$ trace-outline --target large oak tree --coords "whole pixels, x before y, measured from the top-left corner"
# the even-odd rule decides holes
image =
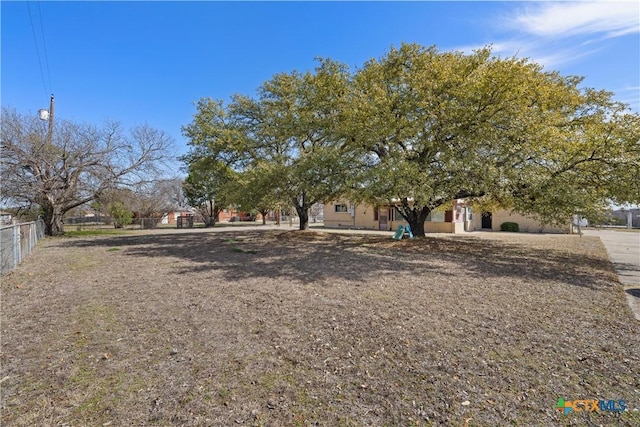
[[[242,181],[248,185],[259,183],[251,188],[251,198],[266,209],[266,204],[282,204],[294,207],[300,219],[300,230],[307,229],[309,220],[309,208],[315,203],[335,198],[344,193],[356,155],[338,135],[335,126],[339,119],[341,100],[348,92],[349,74],[342,65],[327,60],[321,62],[314,72],[299,73],[295,72],[278,74],[260,87],[256,98],[237,95],[226,108],[218,101],[204,99],[199,102],[192,123],[183,129],[190,141],[191,153],[186,159],[207,157],[212,160],[224,162],[243,175]],[[241,197],[238,203],[246,206],[246,197]]]
[[[612,101],[610,93],[579,88],[581,78],[561,76],[525,59],[493,57],[489,49],[482,49],[468,55],[458,52],[440,52],[435,48],[404,44],[399,49],[392,48],[383,58],[370,60],[355,74],[349,101],[341,124],[354,149],[361,150],[369,165],[361,171],[361,185],[357,190],[359,198],[392,204],[412,228],[415,235],[424,235],[424,222],[432,210],[457,198],[479,199],[530,214],[538,214],[546,220],[567,221],[572,213],[585,212],[610,200],[634,202],[639,199],[640,165],[639,116],[625,111],[625,106]]]

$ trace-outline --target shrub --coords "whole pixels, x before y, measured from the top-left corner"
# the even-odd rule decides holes
[[[501,224],[501,231],[515,232],[519,232],[519,227],[517,223],[511,222],[505,222]]]
[[[133,220],[133,212],[122,202],[117,201],[107,204],[107,210],[113,221],[115,228],[122,228],[127,225],[131,224]]]

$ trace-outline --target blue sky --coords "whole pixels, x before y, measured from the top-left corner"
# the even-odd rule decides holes
[[[189,123],[195,110],[193,103],[203,96],[227,100],[234,93],[253,95],[257,87],[276,73],[313,68],[315,57],[328,57],[357,68],[367,60],[384,55],[392,45],[408,42],[450,50],[466,51],[492,43],[496,55],[527,57],[563,74],[586,76],[585,86],[614,91],[616,99],[629,103],[634,111],[640,113],[640,4],[636,1],[614,2],[217,2],[65,2],[61,1],[1,1],[1,103],[20,112],[36,114],[38,109],[48,107],[50,92],[56,95],[56,117],[97,124],[107,119],[121,121],[127,128],[142,122],[166,131],[176,139],[177,154],[184,154],[187,148],[179,127]]]

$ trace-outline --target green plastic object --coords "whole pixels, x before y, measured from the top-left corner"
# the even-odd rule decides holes
[[[397,240],[401,240],[403,237],[405,231],[405,227],[403,225],[399,225],[393,237],[393,239]]]

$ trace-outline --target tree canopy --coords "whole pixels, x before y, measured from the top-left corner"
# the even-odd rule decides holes
[[[332,60],[321,60],[313,72],[277,74],[259,88],[256,98],[236,94],[229,105],[201,99],[192,123],[186,127],[193,155],[225,161],[240,176],[253,173],[253,178],[240,181],[251,183],[255,200],[279,201],[294,205],[301,219],[301,229],[305,229],[308,207],[316,201],[328,202],[340,197],[377,204],[392,204],[418,235],[424,235],[424,222],[432,210],[459,198],[510,208],[523,213],[537,215],[546,222],[567,220],[573,214],[591,212],[608,203],[640,202],[640,116],[615,100],[610,92],[581,87],[582,78],[547,70],[528,59],[495,57],[488,47],[471,53],[445,52],[412,44],[403,44],[378,59],[371,59],[355,72]],[[256,174],[260,174],[260,185],[256,186]]]
[[[274,209],[281,204],[294,207],[298,213],[301,229],[308,228],[308,210],[315,203],[335,198],[347,190],[345,185],[350,169],[349,163],[355,159],[355,154],[338,135],[334,125],[338,120],[340,98],[348,91],[348,75],[342,66],[331,61],[323,61],[313,73],[283,73],[275,76],[260,87],[257,98],[237,95],[225,109],[222,102],[208,99],[200,100],[193,122],[183,129],[190,141],[191,153],[185,159],[208,157],[216,161],[222,161],[241,175],[239,182],[245,183],[244,194],[250,194],[260,210],[265,210],[270,203]],[[246,205],[246,197],[240,196],[236,201]]]
[[[234,188],[235,174],[232,169],[222,162],[207,157],[196,160],[192,160],[189,164],[187,169],[188,175],[183,184],[183,190],[188,202],[202,217],[206,227],[213,227],[218,220],[219,213],[231,203],[231,195]]]
[[[625,112],[625,106],[612,101],[610,93],[578,88],[583,79],[544,71],[540,66],[525,59],[493,57],[488,47],[467,55],[457,52],[443,52],[414,45],[403,45],[378,60],[370,60],[354,76],[350,104],[346,110],[345,131],[370,160],[363,176],[365,184],[359,191],[363,197],[391,202],[419,235],[423,234],[423,224],[431,210],[458,198],[481,198],[526,213],[539,214],[544,220],[566,220],[571,214],[605,203],[607,199],[637,201],[640,151],[638,143],[638,115]]]

